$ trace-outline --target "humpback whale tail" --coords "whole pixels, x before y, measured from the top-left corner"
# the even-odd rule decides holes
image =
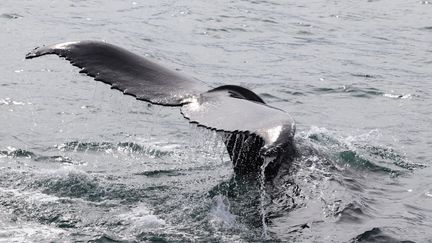
[[[209,129],[222,133],[224,138],[227,149],[233,163],[235,174],[251,174],[259,171],[266,158],[270,158],[274,161],[266,170],[266,175],[278,167],[279,163],[295,153],[293,138],[295,131],[295,124],[291,117],[286,112],[268,105],[256,94],[250,90],[236,85],[225,85],[214,88],[198,80],[168,69],[145,58],[114,45],[97,41],[81,41],[77,42],[69,42],[36,48],[25,56],[29,59],[49,54],[54,54],[66,59],[73,65],[81,68],[80,73],[84,73],[98,81],[110,84],[112,89],[121,90],[124,94],[133,96],[137,99],[164,106],[181,106],[181,113],[190,122]]]

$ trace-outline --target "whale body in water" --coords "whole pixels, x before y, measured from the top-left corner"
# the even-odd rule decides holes
[[[73,65],[81,68],[80,73],[84,73],[98,81],[110,84],[111,88],[119,90],[140,100],[163,106],[180,106],[181,114],[190,122],[215,131],[221,134],[232,162],[236,175],[254,175],[261,172],[264,167],[266,177],[275,173],[281,163],[289,161],[295,156],[296,151],[293,139],[295,132],[295,122],[287,112],[268,105],[254,92],[241,86],[227,85],[212,87],[201,81],[166,68],[141,56],[135,54],[117,46],[99,41],[80,41],[76,42],[69,42],[36,48],[26,55],[26,60],[49,54],[54,54],[66,59]]]

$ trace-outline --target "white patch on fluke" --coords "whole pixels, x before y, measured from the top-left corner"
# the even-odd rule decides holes
[[[274,143],[278,138],[282,130],[282,125],[281,125],[274,127],[267,130],[266,133],[267,135],[268,143]]]
[[[57,44],[53,46],[56,49],[66,49],[68,46],[79,43],[76,41],[71,41],[73,42],[68,42]]]
[[[192,97],[185,100],[185,101],[189,102],[187,107],[192,111],[198,111],[201,107],[201,106],[197,98],[196,97]]]

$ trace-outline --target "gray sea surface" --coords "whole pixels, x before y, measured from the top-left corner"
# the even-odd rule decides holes
[[[75,0],[1,0],[0,9],[0,242],[355,242],[432,242],[432,236],[432,78],[432,2],[415,0],[321,1],[277,1],[273,0],[227,1],[203,1],[129,0],[125,1]],[[79,69],[53,55],[26,61],[24,55],[37,46],[86,39],[106,41],[123,47],[173,69],[197,78],[214,87],[224,84],[242,85],[259,94],[268,104],[286,111],[297,121],[296,143],[301,153],[273,182],[260,188],[259,183],[238,183],[233,180],[232,164],[219,135],[188,123],[175,107],[159,107],[136,100],[78,73]]]

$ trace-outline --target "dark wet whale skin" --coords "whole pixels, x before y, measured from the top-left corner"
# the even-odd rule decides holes
[[[276,172],[282,162],[289,162],[296,154],[293,138],[295,130],[295,126],[288,114],[283,111],[265,104],[262,98],[250,90],[240,86],[232,85],[225,85],[213,88],[198,80],[182,75],[124,49],[107,43],[94,41],[82,41],[78,42],[68,42],[35,49],[26,55],[27,60],[48,54],[55,54],[68,60],[75,66],[81,68],[80,73],[84,73],[98,81],[110,84],[112,89],[121,90],[124,94],[133,96],[137,99],[164,106],[182,106],[181,112],[186,119],[200,126],[214,130],[222,134],[223,139],[233,164],[235,175],[257,175],[265,169],[266,177],[271,178]],[[261,168],[265,163],[266,168]]]

